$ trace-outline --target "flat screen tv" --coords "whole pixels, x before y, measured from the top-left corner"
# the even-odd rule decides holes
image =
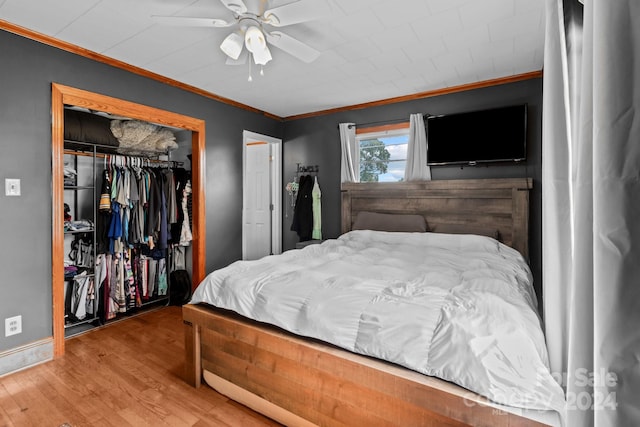
[[[428,165],[437,165],[460,164],[474,165],[478,163],[515,161],[516,162],[526,160],[527,104],[517,105],[476,111],[434,116],[429,116],[426,121],[428,141],[427,160]]]

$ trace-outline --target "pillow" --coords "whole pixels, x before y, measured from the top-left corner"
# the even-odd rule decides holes
[[[64,138],[67,140],[92,143],[117,147],[120,144],[111,132],[110,125],[111,120],[105,117],[87,112],[69,109],[64,109]]]
[[[388,214],[364,211],[359,212],[353,225],[351,230],[372,230],[381,231],[404,232],[427,232],[427,225],[425,219],[422,215],[412,214]]]

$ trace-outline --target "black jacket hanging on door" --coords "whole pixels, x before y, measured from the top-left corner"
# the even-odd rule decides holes
[[[299,186],[291,229],[293,231],[297,232],[300,241],[306,241],[311,240],[313,226],[312,193],[314,181],[311,175],[304,175],[300,177]]]

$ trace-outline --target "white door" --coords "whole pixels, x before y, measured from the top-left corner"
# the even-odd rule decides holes
[[[253,142],[246,144],[246,174],[245,201],[245,220],[243,233],[246,237],[247,244],[245,258],[249,260],[260,258],[271,253],[271,208],[270,185],[270,145],[265,142]]]
[[[247,260],[258,259],[264,256],[281,252],[281,229],[280,206],[281,202],[279,161],[280,155],[280,140],[252,133],[245,131],[244,140],[243,226],[243,259]]]

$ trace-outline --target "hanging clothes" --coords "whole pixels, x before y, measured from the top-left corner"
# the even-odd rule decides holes
[[[109,174],[109,170],[105,169],[102,175],[102,181],[100,198],[99,203],[99,211],[110,211],[111,205],[111,186]]]
[[[148,265],[148,270],[147,293],[147,299],[153,297],[156,292],[157,280],[157,275],[158,267],[157,269],[158,262],[156,259],[150,258],[147,259]]]
[[[182,203],[182,218],[183,216],[182,225],[180,228],[179,243],[180,246],[189,246],[193,238],[191,230],[191,218],[189,206],[189,201],[192,193],[190,181],[188,179],[183,190]]]
[[[166,191],[166,182],[167,176],[161,171],[158,172],[160,195],[160,201],[159,212],[160,210],[159,221],[157,231],[157,244],[159,249],[163,250],[167,249],[168,245],[169,232],[168,227],[168,201]]]
[[[72,264],[76,267],[91,267],[94,265],[93,254],[93,247],[92,236],[88,234],[76,234],[71,244],[71,250],[68,255],[69,259],[75,263]]]
[[[178,270],[186,270],[186,255],[185,246],[177,245],[173,245],[171,248],[170,258],[170,262],[169,271],[172,272]]]
[[[178,210],[176,188],[176,182],[174,172],[172,169],[168,168],[164,170],[165,180],[165,187],[164,192],[166,196],[167,224],[171,224],[178,222]],[[167,239],[170,240],[170,235]]]
[[[291,231],[296,231],[301,242],[311,240],[312,236],[313,223],[312,194],[314,183],[314,181],[311,175],[303,175],[300,177],[299,188],[296,203],[294,210],[294,215],[291,227]]]
[[[317,175],[314,178],[314,185],[312,191],[312,202],[313,220],[312,239],[317,240],[322,240],[321,223],[321,191],[318,182]]]
[[[93,277],[87,275],[86,272],[82,272],[74,277],[71,290],[70,313],[72,320],[84,320],[89,312],[90,313],[93,311],[88,311],[88,308],[92,308],[93,298],[92,291],[93,293]]]
[[[102,175],[102,186],[98,203],[96,241],[100,266],[96,265],[96,272],[102,275],[98,282],[87,287],[87,309],[92,309],[99,300],[98,312],[102,319],[109,320],[123,313],[168,295],[169,267],[176,266],[172,259],[173,247],[187,247],[192,240],[188,208],[188,199],[190,192],[190,172],[182,168],[170,168],[165,165],[151,166],[140,158],[112,156]],[[184,266],[185,256],[183,251],[177,260],[179,266]]]
[[[188,220],[189,215],[187,208],[188,199],[187,194],[185,194],[187,184],[189,184],[189,194],[190,192],[190,186],[189,181],[190,173],[183,168],[173,168],[174,180],[176,211],[176,221],[171,223],[170,238],[170,244],[180,244],[184,246],[188,245],[191,240],[190,236],[186,245],[182,243],[181,234],[182,236],[182,230],[185,225],[185,218],[187,223],[186,226],[189,227]]]
[[[121,252],[122,223],[120,211],[120,204],[116,201],[112,202],[111,216],[111,220],[109,228],[108,236],[110,240],[109,252],[114,253]]]
[[[163,296],[167,295],[168,287],[168,282],[166,264],[166,259],[159,259],[157,266],[158,270],[157,275],[157,292],[158,296]]]

